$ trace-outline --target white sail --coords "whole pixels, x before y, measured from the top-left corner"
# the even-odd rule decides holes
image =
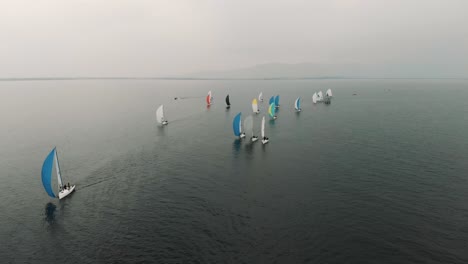
[[[331,89],[329,89],[326,91],[326,95],[330,97],[332,97],[332,93]]]
[[[254,136],[253,131],[253,119],[251,115],[250,115],[246,117],[244,121],[245,132],[248,133],[250,133],[252,137]]]
[[[162,123],[164,121],[163,106],[162,104],[161,107],[160,105],[156,112],[156,118],[158,123]]]
[[[262,140],[265,136],[265,116],[263,116],[262,121],[261,132]]]
[[[252,102],[252,109],[254,113],[258,113],[259,112],[258,103],[256,98],[254,98]]]
[[[314,93],[312,97],[312,100],[314,104],[317,103],[317,98],[318,100],[317,95],[317,93]]]
[[[258,100],[261,102],[263,102],[263,94],[261,91],[258,97]]]
[[[56,170],[58,182],[59,191],[62,187],[63,188],[62,178],[61,176],[59,164],[57,153],[57,151],[55,151],[55,155],[54,159],[55,158]]]
[[[299,110],[299,102],[300,98],[297,98],[295,101],[294,105],[295,109],[295,110]]]
[[[318,101],[324,100],[323,99],[323,95],[322,91],[320,91],[317,93],[318,97]]]

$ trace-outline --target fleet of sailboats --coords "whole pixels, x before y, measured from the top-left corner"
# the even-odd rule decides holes
[[[57,151],[55,147],[47,156],[43,163],[41,175],[43,185],[46,192],[50,197],[61,199],[71,194],[77,185],[64,184],[62,178]],[[251,141],[254,142],[258,140],[258,136],[255,135],[254,128],[254,119],[252,115],[249,115],[244,121],[245,130],[243,130],[242,121],[242,113],[240,112],[233,118],[233,131],[235,136],[241,139],[246,137],[246,132],[249,133]],[[279,95],[271,97],[269,101],[268,114],[274,121],[277,117],[276,114],[276,110],[279,106]],[[330,88],[326,92],[325,97],[323,97],[322,91],[313,94],[312,98],[313,104],[323,101],[328,104],[333,96]],[[160,105],[156,111],[156,119],[159,124],[163,125],[167,125],[169,121],[165,118],[164,111],[164,105]],[[252,109],[255,114],[260,113],[258,102],[263,102],[263,94],[261,91],[258,97],[258,101],[256,97],[252,101]],[[265,133],[265,116],[263,116],[261,123],[261,132],[262,144],[267,144],[269,140]],[[294,107],[297,112],[301,112],[301,99],[299,96],[294,103]],[[206,102],[209,107],[212,103],[213,98],[211,91],[209,91],[206,97]],[[58,195],[55,195],[52,178],[55,176],[57,177],[57,191]],[[230,108],[231,104],[229,95],[227,95],[225,99],[226,103],[226,108]],[[54,173],[54,162],[55,164],[55,174]]]

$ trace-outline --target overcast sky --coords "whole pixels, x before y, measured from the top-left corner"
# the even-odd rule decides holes
[[[341,64],[345,63],[378,64],[466,64],[468,60],[468,0],[314,0],[303,1],[293,0],[278,1],[272,0],[206,0],[179,1],[97,0],[2,0],[0,6],[0,77],[115,76],[160,76],[212,70],[232,69],[273,62],[292,63],[303,62]]]

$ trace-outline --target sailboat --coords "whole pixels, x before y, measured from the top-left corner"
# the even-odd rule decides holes
[[[315,105],[317,102],[318,97],[317,93],[314,93],[312,97],[312,100]]]
[[[269,101],[269,105],[272,105],[270,104],[275,103],[275,96],[272,96]]]
[[[301,111],[300,105],[300,101],[301,99],[299,96],[295,101],[294,106],[296,111],[299,112]]]
[[[270,116],[272,119],[276,119],[278,117],[275,115],[276,111],[275,104],[273,103],[271,103],[268,109],[268,112]]]
[[[261,102],[263,102],[263,94],[261,91],[260,94],[258,96],[258,100]]]
[[[317,94],[317,102],[319,102],[323,101],[323,95],[322,91],[319,91]]]
[[[252,108],[254,113],[256,114],[260,113],[259,106],[258,108],[258,103],[256,98],[254,98],[252,102]]]
[[[227,104],[226,108],[229,109],[231,105],[230,103],[229,94],[226,96],[225,102],[226,100],[226,106]]]
[[[279,106],[279,102],[280,98],[278,94],[275,98],[275,107],[278,108],[279,108],[280,104]]]
[[[251,134],[251,141],[254,142],[258,140],[258,137],[254,135],[253,124],[253,119],[251,115],[249,115],[246,119],[245,117],[244,123],[245,131]]]
[[[331,89],[328,89],[326,92],[324,100],[325,105],[326,104],[330,104],[331,102],[332,94]]]
[[[62,178],[61,176],[59,162],[57,152],[55,146],[54,149],[49,153],[44,162],[42,168],[42,182],[45,189],[48,195],[53,198],[57,198],[53,191],[52,182],[53,164],[55,160],[57,178],[58,182],[58,198],[61,199],[67,196],[74,191],[76,185],[70,186],[68,183],[68,186],[63,184]]]
[[[242,131],[242,126],[241,113],[239,113],[234,117],[233,122],[233,127],[234,135],[237,136],[242,139],[243,138],[245,137],[245,133],[243,132]]]
[[[263,116],[262,119],[261,131],[262,143],[265,144],[269,142],[269,138],[265,136],[265,116]]]
[[[156,118],[157,122],[163,125],[167,125],[168,123],[168,122],[164,117],[164,112],[163,105],[161,105],[161,107],[160,105],[156,111]]]
[[[212,94],[211,89],[208,93],[207,97],[206,95],[206,100],[207,106],[210,106],[212,103]]]

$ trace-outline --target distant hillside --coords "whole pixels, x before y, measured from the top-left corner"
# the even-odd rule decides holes
[[[276,79],[321,78],[468,78],[468,66],[452,65],[397,65],[343,64],[317,64],[307,63],[295,64],[269,63],[246,68],[224,71],[201,72],[182,76],[188,78],[210,78],[243,79]]]

